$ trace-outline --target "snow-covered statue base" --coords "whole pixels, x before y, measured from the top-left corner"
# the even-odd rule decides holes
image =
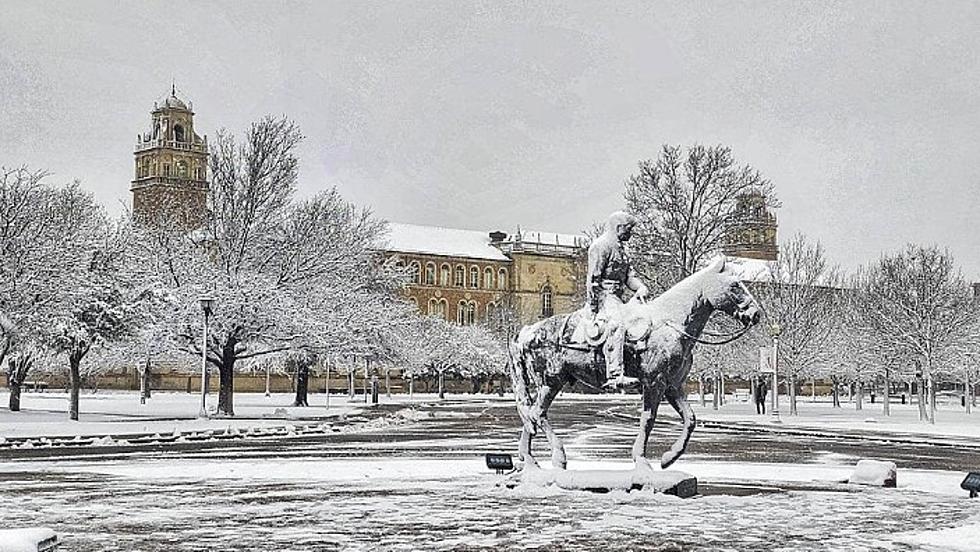
[[[579,490],[595,492],[607,492],[616,490],[657,492],[675,495],[685,499],[697,494],[697,481],[695,477],[685,472],[674,470],[655,471],[648,463],[641,463],[628,470],[588,470],[544,469],[532,464],[521,471],[519,480],[508,486],[537,487],[545,487],[552,486],[568,490]]]
[[[683,432],[661,458],[661,468],[667,468],[683,454],[695,427],[695,417],[683,390],[691,366],[693,349],[696,343],[708,343],[699,337],[714,311],[720,311],[741,322],[743,327],[729,342],[759,320],[761,310],[755,300],[739,279],[737,266],[721,257],[707,267],[686,278],[649,303],[630,302],[623,306],[625,320],[635,338],[629,339],[623,352],[626,376],[637,378],[642,390],[642,411],[632,452],[637,480],[660,484],[645,472],[650,469],[646,457],[649,438],[660,403],[664,398],[681,417]],[[564,471],[567,462],[563,444],[554,432],[548,419],[548,408],[566,383],[578,381],[600,389],[605,381],[605,364],[600,351],[570,343],[569,336],[583,317],[580,312],[569,315],[558,315],[524,327],[515,341],[511,343],[511,372],[518,409],[523,425],[518,452],[528,474],[539,468],[531,452],[531,438],[543,430],[551,449],[553,467]],[[581,476],[555,474],[553,482],[571,484]],[[617,489],[626,484],[626,476],[608,475],[617,478]],[[627,489],[633,486],[631,475]]]

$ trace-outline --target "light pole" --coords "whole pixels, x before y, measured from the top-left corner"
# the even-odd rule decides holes
[[[204,323],[202,347],[201,387],[201,404],[199,417],[206,419],[207,415],[206,400],[207,394],[206,382],[207,378],[207,350],[208,340],[209,318],[213,312],[214,299],[208,296],[202,296],[199,300],[204,316]]]
[[[271,396],[270,389],[270,380],[271,364],[268,362],[266,362],[265,394],[266,398]]]
[[[779,419],[778,404],[778,379],[777,375],[778,359],[779,337],[782,331],[781,327],[778,323],[774,323],[770,328],[770,332],[773,341],[772,350],[772,370],[773,376],[772,387],[771,414],[777,421]]]

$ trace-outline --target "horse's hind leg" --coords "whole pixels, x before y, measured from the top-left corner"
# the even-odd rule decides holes
[[[538,467],[538,463],[531,454],[531,444],[532,434],[526,425],[522,429],[519,444],[519,457],[526,465]]]
[[[661,464],[662,468],[666,468],[673,464],[684,452],[691,436],[695,428],[696,422],[695,416],[693,410],[684,397],[680,389],[671,385],[666,392],[666,397],[669,403],[677,412],[681,416],[681,420],[683,427],[683,432],[674,443],[669,450],[664,453],[661,458]]]
[[[632,448],[632,458],[637,466],[644,465],[648,467],[649,463],[645,456],[650,434],[654,426],[655,421],[660,402],[664,394],[664,385],[658,382],[651,385],[643,384],[643,411],[640,418],[640,428]]]

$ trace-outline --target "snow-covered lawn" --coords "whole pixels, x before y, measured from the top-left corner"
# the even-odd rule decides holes
[[[817,402],[812,402],[808,396],[798,398],[798,416],[789,416],[788,397],[780,396],[780,415],[778,423],[768,412],[769,401],[766,415],[755,414],[755,405],[747,401],[733,400],[730,394],[725,404],[714,411],[709,394],[706,405],[702,407],[695,393],[688,397],[699,419],[705,421],[745,423],[775,427],[802,428],[831,432],[866,431],[909,435],[919,437],[960,440],[980,440],[980,410],[967,415],[959,403],[938,405],[935,424],[919,421],[917,405],[891,403],[891,416],[884,416],[881,401],[872,404],[866,399],[863,410],[856,410],[853,403],[843,403],[840,408],[834,408],[826,397],[817,397]]]
[[[281,393],[267,397],[260,393],[236,393],[234,397],[236,417],[203,419],[197,417],[200,407],[200,395],[177,392],[156,392],[142,405],[136,392],[101,391],[95,394],[83,393],[80,400],[80,421],[69,421],[67,412],[68,396],[62,392],[26,393],[22,394],[22,411],[13,413],[6,408],[0,408],[0,437],[15,437],[117,435],[141,433],[164,433],[209,430],[241,429],[283,426],[290,421],[317,420],[352,414],[365,407],[362,395],[350,402],[346,395],[331,394],[329,408],[325,404],[323,395],[310,395],[310,407],[292,407],[293,394]],[[383,398],[382,403],[409,403],[408,397]],[[0,391],[0,404],[7,405],[8,391]],[[209,397],[209,407],[213,411],[216,398],[213,394]],[[420,401],[426,397],[416,396]]]

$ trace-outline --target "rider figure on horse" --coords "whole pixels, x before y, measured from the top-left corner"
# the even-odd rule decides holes
[[[637,276],[630,263],[625,246],[638,219],[620,210],[609,215],[604,233],[591,243],[588,252],[587,305],[593,316],[592,332],[607,335],[603,348],[606,365],[607,387],[619,387],[635,382],[635,378],[627,378],[624,373],[623,350],[626,336],[625,303],[623,296],[626,289],[631,290],[638,299],[645,299],[649,294],[648,288]]]

